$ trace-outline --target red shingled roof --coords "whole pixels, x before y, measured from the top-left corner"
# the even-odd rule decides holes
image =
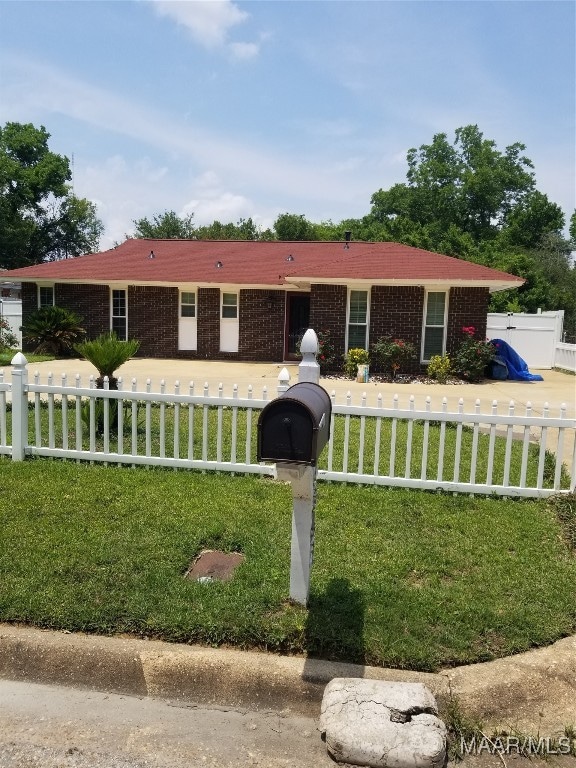
[[[42,280],[59,282],[122,283],[140,284],[145,283],[177,285],[183,283],[201,284],[280,285],[296,282],[344,282],[361,281],[375,283],[421,284],[427,282],[442,282],[461,285],[484,285],[494,290],[520,286],[524,282],[522,278],[459,259],[396,243],[384,242],[371,243],[356,241],[350,243],[348,249],[343,242],[272,242],[129,239],[116,248],[100,253],[8,271],[2,277],[23,282]]]

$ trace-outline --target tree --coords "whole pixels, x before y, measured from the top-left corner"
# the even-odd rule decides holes
[[[0,131],[0,267],[9,269],[76,255],[89,251],[97,250],[103,226],[97,218],[94,204],[74,196],[68,184],[71,176],[68,158],[49,151],[48,142],[50,135],[44,127],[37,128],[32,125],[9,122]]]
[[[223,224],[216,219],[211,225],[199,227],[196,232],[196,238],[206,240],[246,240],[255,241],[260,239],[260,233],[252,218],[245,219],[241,218],[236,224],[231,223]]]
[[[180,217],[173,211],[165,211],[164,213],[155,216],[151,222],[148,218],[143,218],[133,221],[136,228],[132,237],[139,238],[166,239],[196,239],[197,236],[192,222],[193,218],[193,213]]]
[[[302,215],[285,213],[278,216],[274,224],[274,228],[278,240],[285,241],[305,241],[318,240],[316,226],[310,222]]]
[[[407,153],[407,184],[396,184],[388,190],[380,190],[373,195],[371,215],[379,222],[394,227],[398,219],[402,229],[410,230],[415,226],[421,226],[436,243],[453,227],[470,236],[475,243],[494,238],[507,223],[511,213],[534,192],[535,184],[532,162],[523,155],[526,146],[518,142],[507,147],[503,153],[498,150],[494,141],[485,139],[475,124],[456,129],[454,145],[450,144],[445,133],[435,135],[431,144],[411,149]]]

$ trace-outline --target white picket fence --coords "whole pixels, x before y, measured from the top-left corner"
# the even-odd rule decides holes
[[[154,392],[150,380],[142,389],[134,378],[126,390],[120,379],[118,391],[96,389],[93,376],[85,386],[78,374],[71,384],[64,375],[58,384],[51,375],[44,383],[37,374],[30,383],[26,365],[13,365],[10,383],[0,371],[0,452],[16,461],[38,456],[135,466],[141,465],[274,476],[275,467],[256,460],[257,417],[270,398],[266,387],[257,398],[252,387],[241,397],[237,386],[226,396],[221,385],[214,394],[206,383],[199,394],[193,383],[183,388],[177,383],[170,393],[163,384]],[[333,414],[330,440],[321,457],[318,474],[320,480],[477,494],[534,497],[573,492],[576,473],[576,419],[568,417],[564,405],[555,416],[546,405],[541,415],[535,414],[529,403],[521,415],[510,402],[501,414],[495,401],[489,413],[481,413],[479,400],[472,412],[465,412],[462,399],[456,411],[449,411],[446,399],[435,409],[429,396],[423,409],[417,407],[413,395],[402,408],[397,394],[388,405],[379,394],[374,405],[367,404],[366,395],[355,405],[350,394],[339,404],[332,392]],[[285,381],[279,381],[278,394],[286,389]]]

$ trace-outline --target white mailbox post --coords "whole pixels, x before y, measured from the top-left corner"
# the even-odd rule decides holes
[[[301,345],[302,361],[299,367],[299,382],[292,387],[287,386],[289,378],[287,371],[283,370],[279,377],[279,397],[267,405],[260,414],[258,425],[258,460],[275,462],[275,478],[291,484],[293,505],[292,520],[290,587],[290,599],[306,606],[309,598],[310,575],[314,551],[315,513],[317,470],[317,460],[330,435],[332,403],[328,394],[319,384],[320,367],[316,359],[318,351],[318,340],[314,331],[310,328],[304,335]]]

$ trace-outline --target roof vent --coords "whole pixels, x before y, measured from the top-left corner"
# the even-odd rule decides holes
[[[286,261],[290,262],[294,261],[294,256],[291,254],[290,254],[286,257]]]
[[[223,263],[219,260],[215,263],[215,267],[218,269],[221,269],[223,267]]]
[[[148,258],[149,259],[155,259],[155,255],[153,250],[151,250],[149,255]]]
[[[345,238],[345,243],[344,247],[345,249],[349,249],[349,245],[351,238],[352,233],[348,230],[347,232],[346,230],[344,234]]]

